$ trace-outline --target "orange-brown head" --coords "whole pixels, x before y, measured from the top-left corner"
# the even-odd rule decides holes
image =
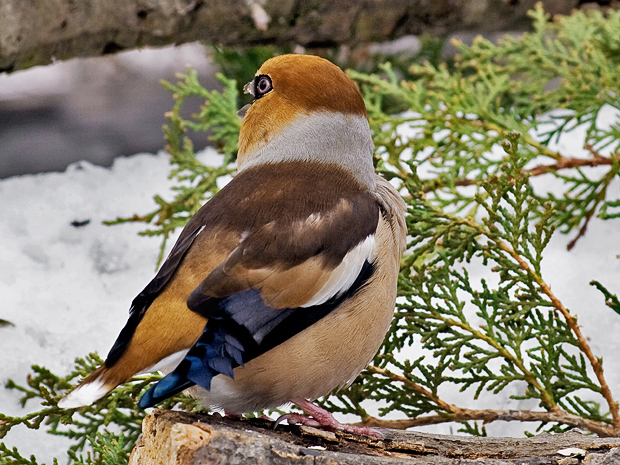
[[[344,164],[347,169],[362,170],[362,182],[373,184],[372,155],[373,148],[364,102],[354,82],[338,67],[327,60],[316,56],[290,54],[275,57],[265,62],[257,72],[254,79],[246,85],[246,92],[254,94],[255,99],[243,118],[239,141],[238,163],[240,169],[259,164],[293,160],[326,162]]]

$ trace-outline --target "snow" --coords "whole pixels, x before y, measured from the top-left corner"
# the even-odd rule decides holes
[[[42,365],[59,374],[69,372],[74,358],[95,351],[102,355],[106,354],[126,320],[129,303],[154,274],[160,238],[138,236],[137,232],[146,228],[143,224],[103,225],[102,221],[154,210],[153,194],[170,196],[167,155],[163,152],[156,155],[141,154],[119,159],[109,169],[82,162],[72,165],[63,173],[48,173],[10,178],[0,181],[0,293],[2,297],[0,317],[15,325],[0,328],[0,381],[3,385],[9,378],[23,384],[32,364]],[[542,272],[555,294],[575,313],[596,354],[604,357],[607,380],[616,398],[620,397],[620,357],[615,356],[620,349],[620,317],[604,306],[602,295],[588,284],[591,279],[599,280],[614,293],[620,292],[620,242],[612,240],[620,234],[620,221],[593,219],[586,235],[570,253],[566,249],[568,237],[557,233],[548,248]],[[18,427],[4,439],[8,446],[19,446],[22,455],[36,454],[40,462],[50,463],[54,455],[63,463],[69,442],[63,438]],[[0,389],[0,412],[10,415],[21,415],[38,407],[30,402],[24,411],[18,403],[19,393]],[[496,408],[523,408],[532,406],[508,399],[508,392],[499,396],[483,395],[477,406],[483,403]],[[498,422],[487,428],[493,435],[520,435],[524,428],[532,431],[532,426]],[[577,133],[558,141],[564,149],[577,151],[583,144]],[[447,401],[469,406],[468,396],[454,391],[446,393]],[[620,198],[617,179],[609,189],[609,198]],[[451,425],[434,426],[433,431],[451,433]],[[208,148],[203,158],[213,161],[217,155]],[[74,227],[70,223],[91,220],[86,226]],[[549,183],[551,176],[541,176],[539,183]],[[472,276],[478,280],[486,271],[479,270]]]
[[[102,221],[154,210],[153,194],[168,192],[168,159],[166,153],[155,155],[144,154],[118,159],[110,170],[82,162],[70,166],[65,173],[48,173],[10,178],[0,182],[0,258],[0,291],[3,303],[0,309],[0,317],[11,322],[15,326],[0,328],[0,381],[3,385],[8,378],[23,384],[32,364],[44,365],[56,373],[68,373],[75,357],[94,351],[106,354],[126,320],[129,303],[153,276],[160,239],[138,236],[137,232],[144,229],[144,225],[126,224],[111,227],[103,225]],[[23,428],[10,433],[5,440],[9,446],[17,445],[25,456],[34,453],[49,464],[53,455],[62,460],[66,455],[67,441]],[[23,415],[17,392],[2,390],[0,394],[0,412],[11,415]],[[71,222],[90,220],[89,224],[75,228]],[[27,410],[36,410],[37,404],[27,405]]]

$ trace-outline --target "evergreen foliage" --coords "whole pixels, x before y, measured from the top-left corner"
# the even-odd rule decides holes
[[[599,116],[607,111],[620,111],[620,12],[579,12],[550,21],[539,5],[532,13],[533,31],[518,38],[505,37],[496,45],[479,37],[471,46],[457,44],[459,55],[453,64],[414,63],[407,72],[415,79],[400,80],[389,63],[373,74],[350,71],[364,94],[376,148],[376,170],[399,186],[408,206],[409,249],[402,260],[397,307],[392,327],[376,360],[350,387],[321,401],[331,411],[358,414],[363,424],[399,428],[455,421],[469,434],[486,434],[479,421],[532,421],[541,430],[557,432],[575,427],[603,436],[620,436],[620,413],[603,373],[603,361],[593,353],[574,316],[552,292],[540,268],[545,249],[555,231],[571,235],[570,249],[594,219],[613,220],[620,216],[620,199],[609,198],[608,187],[620,177],[620,121],[602,127]],[[217,180],[233,173],[239,127],[237,82],[221,76],[223,92],[206,91],[199,83],[195,72],[189,70],[176,85],[165,83],[177,99],[165,130],[174,176],[178,184],[171,202],[156,196],[157,209],[145,215],[115,220],[147,222],[151,228],[143,234],[161,235],[164,243],[217,189]],[[24,387],[10,381],[8,388],[22,391],[24,404],[30,399],[42,400],[42,410],[19,418],[0,415],[0,438],[18,423],[75,439],[70,455],[72,463],[123,463],[139,432],[142,415],[133,402],[153,377],[138,377],[115,391],[94,406],[64,412],[55,403],[75,381],[101,363],[95,355],[78,361],[75,371],[63,379],[38,366]],[[531,410],[471,409],[445,402],[441,395],[450,384],[476,399],[482,392],[519,392],[512,398],[529,400],[537,406]],[[187,131],[211,131],[210,138],[225,157],[221,166],[209,167],[197,161]],[[552,147],[564,133],[583,130],[586,156],[577,157]],[[562,196],[541,189],[533,180],[544,173],[557,178],[566,187]],[[591,282],[603,296],[601,302],[620,315],[619,298],[598,281]],[[183,102],[196,96],[206,101],[200,113],[186,120],[182,115]],[[2,445],[0,463],[37,464]],[[370,416],[366,410],[376,400],[382,415],[397,411],[405,420],[386,420]],[[197,408],[191,399],[178,395],[163,407]],[[482,265],[492,272],[491,278],[473,279],[471,269]],[[419,349],[420,357],[407,358],[411,344]],[[407,111],[393,115],[394,102]],[[93,453],[79,455],[89,443]]]
[[[90,354],[83,359],[76,359],[74,371],[63,377],[57,376],[44,367],[34,366],[25,386],[9,381],[5,387],[22,393],[21,404],[25,407],[29,401],[36,400],[42,404],[39,410],[21,417],[11,417],[0,413],[0,440],[12,429],[20,424],[31,429],[45,428],[50,434],[69,437],[74,443],[68,451],[70,462],[76,464],[103,464],[126,463],[130,452],[141,433],[141,426],[145,413],[136,406],[137,401],[151,383],[162,378],[158,375],[139,376],[115,390],[95,405],[74,410],[65,410],[57,407],[58,400],[81,379],[96,369],[104,361],[96,354]],[[17,450],[8,448],[4,443],[0,443],[0,465],[17,464],[37,464],[36,458],[23,458]],[[173,399],[168,399],[162,404],[162,408],[180,408],[187,411],[197,410],[196,400],[184,395],[178,395]],[[85,457],[80,454],[84,451],[88,452]]]

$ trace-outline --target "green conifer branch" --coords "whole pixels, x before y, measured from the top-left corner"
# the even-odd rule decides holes
[[[494,242],[504,251],[510,255],[519,265],[536,283],[552,303],[554,307],[565,319],[576,338],[580,349],[586,356],[592,367],[600,385],[601,393],[605,399],[609,407],[610,412],[613,418],[613,425],[618,434],[620,434],[620,424],[619,403],[615,401],[610,390],[603,373],[602,359],[595,356],[577,324],[577,318],[570,313],[561,302],[553,293],[547,283],[542,279],[541,275],[530,267],[526,260],[512,248],[496,237],[489,231],[481,227],[468,218],[464,218],[467,225],[474,228]],[[544,406],[552,410],[555,406],[551,396],[545,395],[542,399]],[[544,390],[537,384],[530,381],[531,374],[528,373],[528,378],[525,378],[542,393]],[[512,361],[522,370],[524,369],[517,360]]]

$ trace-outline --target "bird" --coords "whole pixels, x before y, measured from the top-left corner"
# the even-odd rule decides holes
[[[155,277],[132,301],[128,319],[102,365],[57,403],[60,408],[70,409],[92,404],[135,375],[160,370],[167,374],[142,395],[138,405],[146,409],[183,390],[198,398],[203,405],[235,416],[293,403],[306,414],[285,414],[280,420],[369,435],[369,428],[343,424],[312,401],[351,384],[377,353],[393,318],[401,256],[406,246],[405,204],[395,187],[375,172],[373,161],[374,147],[364,100],[355,83],[335,64],[314,55],[286,54],[267,59],[244,89],[254,100],[241,110],[236,176],[203,206],[188,222]]]

